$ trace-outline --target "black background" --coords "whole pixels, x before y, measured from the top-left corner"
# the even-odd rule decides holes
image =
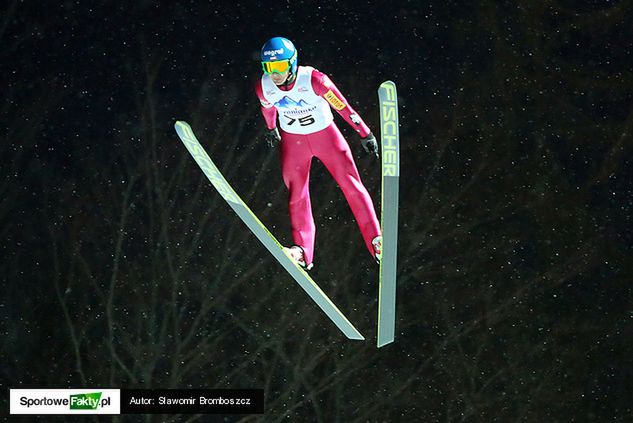
[[[267,421],[631,421],[633,309],[631,305],[631,158],[632,111],[631,2],[557,1],[540,2],[306,2],[9,2],[2,6],[0,41],[2,160],[1,206],[3,295],[0,304],[2,339],[1,387],[264,388]],[[318,230],[314,278],[368,339],[362,343],[346,341],[258,243],[205,180],[173,132],[174,120],[187,120],[234,188],[283,243],[291,241],[277,154],[262,141],[264,127],[252,85],[260,75],[259,48],[271,36],[286,36],[299,48],[299,64],[311,65],[328,74],[373,130],[378,133],[377,86],[387,78],[396,82],[399,93],[402,154],[397,342],[378,351],[374,344],[377,274],[342,195],[320,164],[313,165],[311,190]],[[379,199],[378,162],[362,154],[357,137],[337,119],[356,155],[358,168],[376,203]],[[153,416],[151,421],[182,421],[180,416]]]

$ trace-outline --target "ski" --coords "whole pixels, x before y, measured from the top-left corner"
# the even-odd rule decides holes
[[[395,327],[397,253],[398,223],[398,209],[400,161],[399,152],[399,130],[396,85],[391,81],[386,81],[381,84],[378,91],[380,107],[382,172],[381,207],[381,226],[383,231],[382,254],[379,273],[379,294],[377,344],[379,348],[394,341]]]
[[[189,124],[183,121],[176,121],[175,126],[177,134],[204,173],[215,188],[252,232],[284,268],[340,330],[350,339],[357,340],[364,340],[364,338],[306,272],[285,253],[282,246],[231,187],[208,155],[195,136]]]

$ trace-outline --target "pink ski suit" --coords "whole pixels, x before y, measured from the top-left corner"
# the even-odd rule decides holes
[[[370,133],[369,128],[353,109],[330,79],[324,74],[310,67],[299,66],[295,81],[287,86],[276,86],[266,73],[255,87],[261,103],[261,110],[269,130],[276,128],[278,114],[281,138],[280,149],[283,180],[289,191],[289,210],[294,244],[303,248],[307,266],[313,262],[316,229],[312,213],[309,190],[309,175],[312,158],[317,157],[325,166],[341,188],[354,215],[370,254],[374,256],[372,240],[381,233],[375,210],[370,195],[362,183],[349,146],[334,122],[330,106],[363,138]]]

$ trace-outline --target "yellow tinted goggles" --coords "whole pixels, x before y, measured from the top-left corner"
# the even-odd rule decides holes
[[[266,62],[262,62],[262,66],[264,71],[268,74],[274,73],[284,73],[290,69],[290,60],[279,60],[281,61]]]

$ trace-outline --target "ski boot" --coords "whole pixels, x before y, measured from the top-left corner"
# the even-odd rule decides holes
[[[313,263],[306,265],[304,253],[303,248],[297,245],[290,247],[284,247],[283,249],[286,254],[302,268],[307,271],[311,270],[313,266]]]
[[[377,263],[380,263],[382,256],[382,237],[383,236],[379,235],[372,240],[372,245],[374,249],[374,257]]]

